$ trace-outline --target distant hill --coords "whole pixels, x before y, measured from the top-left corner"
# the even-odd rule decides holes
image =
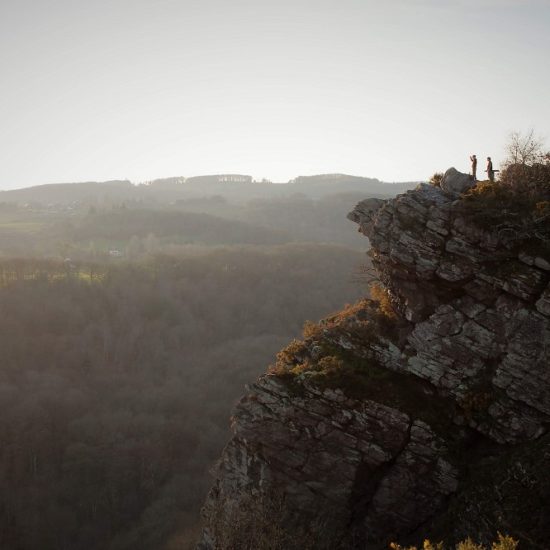
[[[362,193],[364,197],[373,196],[390,197],[416,186],[417,182],[385,183],[377,179],[340,174],[325,174],[309,176],[300,176],[284,184],[265,181],[253,181],[251,176],[236,174],[221,174],[186,178],[180,176],[158,179],[134,186],[129,180],[118,180],[102,182],[92,182],[48,184],[13,190],[0,191],[0,203],[35,204],[43,206],[51,204],[70,204],[74,202],[97,204],[120,203],[126,201],[135,201],[150,203],[171,203],[180,200],[218,195],[237,202],[260,198],[266,199],[287,197],[299,193],[311,198],[318,198],[337,193]]]
[[[310,183],[308,184],[317,183],[337,183],[354,181],[356,182],[383,183],[376,178],[368,178],[360,176],[355,176],[346,174],[337,173],[333,174],[322,174],[307,176],[299,176],[287,182],[291,184]]]
[[[185,181],[184,177],[177,176],[175,177],[171,177],[156,179],[145,183],[145,185],[158,188],[171,188],[176,187],[182,185]]]
[[[374,178],[369,178],[344,174],[319,174],[321,175],[304,176],[300,176],[289,181],[287,185],[295,191],[306,194],[310,196],[320,196],[335,193],[361,191],[372,195],[393,196],[406,190],[415,187],[418,182],[386,183]]]
[[[111,180],[113,181],[99,182],[59,183],[51,184],[47,184],[12,190],[0,191],[0,202],[27,203],[39,203],[43,204],[54,203],[68,203],[76,201],[89,200],[97,201],[103,197],[107,197],[111,200],[115,199],[119,200],[123,200],[132,198],[135,192],[136,187],[128,180]]]

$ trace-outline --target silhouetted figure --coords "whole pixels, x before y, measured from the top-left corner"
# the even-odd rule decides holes
[[[471,163],[472,169],[472,174],[474,182],[477,181],[476,173],[477,169],[477,158],[475,154],[470,156]]]
[[[494,182],[494,177],[495,171],[494,171],[492,162],[491,157],[487,157],[487,167],[486,171],[488,176],[488,179],[492,182]]]

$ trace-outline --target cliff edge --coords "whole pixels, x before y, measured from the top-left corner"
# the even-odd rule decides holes
[[[249,388],[237,406],[232,419],[232,437],[217,467],[215,482],[204,508],[206,527],[200,548],[266,548],[257,537],[280,538],[282,548],[387,548],[389,541],[416,542],[426,537],[443,538],[450,542],[470,536],[486,543],[500,530],[521,539],[523,548],[550,548],[550,365],[550,251],[540,233],[524,236],[502,224],[484,224],[470,201],[424,184],[391,200],[369,199],[359,203],[348,216],[371,241],[370,255],[380,283],[368,298],[317,324],[305,327],[303,340],[293,342],[279,353],[276,365]]]

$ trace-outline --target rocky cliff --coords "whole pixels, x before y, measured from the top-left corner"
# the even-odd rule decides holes
[[[432,186],[424,185],[388,201],[370,199],[359,203],[349,216],[371,243],[370,255],[380,282],[372,296],[315,325],[306,326],[303,340],[294,342],[281,352],[271,370],[248,388],[232,418],[233,437],[223,453],[205,509],[206,525],[202,548],[249,548],[237,538],[251,530],[250,517],[258,527],[262,513],[291,541],[302,537],[301,548],[387,548],[388,541],[416,542],[426,536],[454,541],[469,535],[487,542],[500,530],[522,539],[522,548],[550,548],[550,256],[546,244],[536,237],[527,242],[500,226],[484,227],[465,199]],[[279,547],[292,548],[290,541]]]

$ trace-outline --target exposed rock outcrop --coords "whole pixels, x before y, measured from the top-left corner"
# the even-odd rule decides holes
[[[473,177],[467,174],[459,172],[453,166],[446,171],[441,180],[441,188],[448,193],[457,196],[475,186],[475,183]]]
[[[446,539],[471,535],[488,540],[500,529],[525,539],[523,548],[549,547],[550,534],[547,522],[535,520],[541,510],[550,511],[547,469],[550,465],[550,258],[544,248],[533,246],[528,255],[508,233],[479,227],[463,200],[439,188],[423,185],[389,201],[370,199],[360,202],[349,216],[372,243],[369,254],[387,293],[381,302],[366,300],[320,323],[278,355],[278,365],[249,388],[233,416],[233,436],[222,457],[205,510],[207,525],[202,548],[215,548],[220,535],[212,520],[237,509],[243,497],[276,491],[284,496],[286,529],[324,518],[332,533],[341,533],[341,548],[385,548],[391,539],[446,535]],[[514,519],[510,501],[529,500],[536,493],[536,512],[530,513],[527,504],[523,505],[525,523]],[[494,477],[484,483],[478,477],[484,472]],[[528,538],[521,528],[530,520]]]

